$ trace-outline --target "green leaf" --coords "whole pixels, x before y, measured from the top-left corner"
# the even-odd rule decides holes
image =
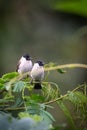
[[[38,114],[39,116],[40,110],[38,107],[33,106],[29,106],[27,109],[27,111],[31,114]]]
[[[76,105],[77,105],[85,103],[86,105],[87,101],[87,97],[81,92],[78,91],[74,92],[69,92],[69,100]]]
[[[86,96],[81,92],[77,91],[75,92],[74,92],[77,97],[78,97],[81,102],[82,103],[83,103],[87,104],[87,96]]]
[[[0,83],[3,84],[4,84],[4,79],[2,78],[0,78]]]
[[[11,85],[12,84],[8,83],[4,85],[6,86],[5,87],[7,91],[10,89]]]
[[[13,92],[20,92],[25,88],[26,84],[26,83],[22,81],[19,81],[15,83],[14,87]]]
[[[0,88],[1,90],[4,86],[1,82],[0,84]]]
[[[63,1],[59,0],[61,1],[57,0],[53,2],[52,6],[55,10],[59,10],[62,11],[76,14],[80,15],[87,16],[87,0],[70,0],[72,1],[68,0],[61,0]]]
[[[15,102],[13,106],[11,107],[17,107],[22,106],[24,102],[23,101],[22,96],[21,98],[21,94],[18,94],[15,99]]]
[[[44,110],[41,110],[40,113],[40,117],[41,115],[44,121],[45,119],[48,124],[52,124],[54,122],[52,121],[56,121],[55,120],[52,115],[48,112]]]
[[[32,94],[30,98],[30,99],[36,101],[34,102],[39,102],[39,103],[44,101],[44,97],[42,95],[36,94]]]
[[[52,82],[47,82],[46,84],[42,84],[42,88],[43,96],[45,97],[45,101],[51,100],[56,98],[60,95],[60,91],[58,85],[56,83]]]
[[[58,104],[60,108],[61,108],[65,115],[72,129],[76,129],[76,127],[72,117],[69,110],[68,109],[63,102],[64,101],[57,101]]]
[[[29,113],[27,112],[21,112],[17,115],[21,118],[29,117]]]
[[[16,77],[17,75],[18,77],[18,73],[16,72],[10,72],[12,73],[7,73],[2,76],[3,79],[6,80],[6,81]]]
[[[39,122],[42,120],[42,117],[36,114],[32,115],[27,112],[21,112],[18,114],[20,118],[22,118],[29,117],[33,119],[34,121]]]
[[[9,103],[14,101],[13,98],[7,98],[3,99],[0,99],[0,103],[8,103],[9,101]],[[4,105],[3,104],[3,106],[4,106]]]
[[[57,69],[58,72],[62,74],[66,73],[66,71],[62,69]]]

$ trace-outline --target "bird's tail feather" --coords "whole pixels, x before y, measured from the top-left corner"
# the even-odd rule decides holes
[[[35,89],[41,89],[42,87],[41,88],[41,83],[35,83],[34,88]]]

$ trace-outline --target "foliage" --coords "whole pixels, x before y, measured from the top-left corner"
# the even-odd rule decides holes
[[[15,72],[11,72],[11,73],[4,74],[0,79],[0,125],[0,129],[4,130],[6,128],[14,130],[22,130],[20,129],[29,130],[27,129],[34,130],[49,130],[47,129],[61,130],[62,128],[67,129],[68,129],[68,127],[73,130],[80,128],[83,130],[87,127],[87,87],[86,83],[83,84],[76,87],[75,88],[74,90],[69,91],[68,90],[66,94],[62,95],[60,90],[57,84],[53,82],[47,81],[47,78],[44,79],[46,80],[42,82],[42,89],[40,90],[34,90],[33,85],[30,83],[31,79],[30,77],[24,77],[28,74],[23,75],[19,75]],[[47,108],[54,109],[52,103],[54,103],[55,102],[58,106],[58,110],[60,106],[60,108],[63,112],[65,115],[68,122],[68,125],[58,124],[58,126],[54,128],[52,123],[56,121],[55,120],[51,113],[47,111]],[[61,69],[76,67],[80,67],[80,64],[74,64],[58,66],[56,64],[50,63],[49,64],[45,66],[45,71],[47,71],[48,72],[46,77],[49,76],[49,71],[52,70],[57,70],[59,73],[64,74],[65,72],[66,71]],[[87,68],[87,65],[85,65],[81,64],[81,67],[86,68]]]
[[[54,8],[56,10],[64,11],[65,12],[72,13],[80,15],[85,16],[87,17],[87,10],[86,6],[87,4],[87,0],[56,0],[52,2],[52,8]]]
[[[13,118],[11,115],[3,113],[0,113],[0,129],[3,130],[1,129],[6,130],[42,130],[40,129],[44,130],[49,129],[49,128],[46,122],[44,121],[39,121],[39,123],[34,121],[31,117],[28,117],[24,118],[24,117],[21,119]]]

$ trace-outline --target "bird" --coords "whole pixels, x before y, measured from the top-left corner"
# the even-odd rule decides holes
[[[30,58],[29,54],[26,54],[22,56],[18,62],[17,66],[16,71],[17,72],[20,74],[23,74],[29,71],[31,71],[33,65],[31,60],[31,56]]]
[[[43,68],[44,64],[42,61],[36,61],[33,66],[31,71],[30,74],[32,81],[30,82],[35,81],[34,85],[34,89],[41,89],[42,88],[41,83],[41,82],[44,78],[44,66]]]

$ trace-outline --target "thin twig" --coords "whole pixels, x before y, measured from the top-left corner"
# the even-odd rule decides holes
[[[63,99],[63,98],[68,96],[68,94],[66,94],[62,96],[53,100],[43,103],[44,104],[46,105],[57,101]]]
[[[43,103],[47,105],[48,104],[53,103],[64,98],[68,96],[68,93],[60,97],[50,101]],[[71,91],[74,92],[78,90],[80,88],[84,86],[82,85],[81,85],[76,88]]]
[[[43,68],[46,70],[44,71],[49,71],[58,69],[71,68],[86,68],[87,70],[87,64],[82,64],[77,63],[73,64],[70,64],[60,65],[53,67]]]
[[[3,109],[7,111],[8,109],[9,111],[12,110],[12,111],[15,110],[13,111],[18,110],[24,110],[26,108],[24,107],[18,107],[16,108],[7,108]]]

